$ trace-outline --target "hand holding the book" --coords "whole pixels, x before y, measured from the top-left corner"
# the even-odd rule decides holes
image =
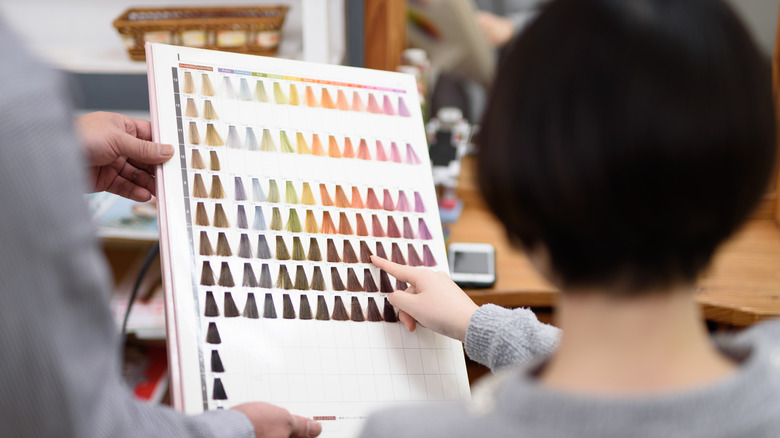
[[[399,318],[410,331],[414,331],[416,322],[432,330],[457,340],[464,341],[467,327],[474,312],[478,307],[445,273],[422,268],[410,267],[394,263],[376,256],[371,256],[372,263],[397,279],[411,284],[406,291],[397,290],[388,296],[390,303],[400,310]]]
[[[253,425],[255,430],[256,438],[306,438],[318,436],[321,432],[322,428],[320,424],[313,420],[290,414],[287,410],[270,404],[259,402],[241,404],[233,408],[233,409],[243,413],[249,418]]]
[[[174,155],[173,146],[151,142],[151,122],[132,118],[120,114],[104,112],[96,112],[80,117],[75,123],[81,137],[85,154],[90,166],[90,180],[95,191],[107,191],[137,201],[148,201],[155,192],[154,172],[156,164],[164,163]]]

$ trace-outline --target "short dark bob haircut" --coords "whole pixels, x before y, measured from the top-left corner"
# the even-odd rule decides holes
[[[506,49],[477,138],[479,187],[491,210],[504,225],[510,240],[527,250],[547,249],[553,281],[563,289],[606,288],[618,294],[634,295],[695,281],[698,274],[708,265],[716,248],[744,221],[766,189],[775,157],[775,124],[769,64],[731,10],[719,0],[556,0]]]

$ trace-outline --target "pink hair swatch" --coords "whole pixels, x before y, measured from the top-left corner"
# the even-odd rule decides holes
[[[420,164],[420,160],[414,151],[413,146],[409,143],[407,143],[406,152],[406,163],[409,164]]]
[[[397,163],[402,163],[402,159],[401,156],[400,151],[396,143],[397,142],[392,142],[391,145],[391,149],[390,160]]]
[[[420,239],[425,240],[431,240],[432,236],[423,218],[420,218],[418,222],[418,235]]]

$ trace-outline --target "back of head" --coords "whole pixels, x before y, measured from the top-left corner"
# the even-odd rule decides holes
[[[709,262],[715,249],[744,221],[766,188],[775,154],[774,119],[769,65],[731,10],[719,0],[556,0],[508,47],[492,91],[480,134],[479,181],[484,196],[512,240],[529,249],[543,247],[548,251],[554,276],[563,288],[607,286],[633,294],[692,281]]]

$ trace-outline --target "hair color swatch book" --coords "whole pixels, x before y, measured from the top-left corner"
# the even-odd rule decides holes
[[[370,263],[372,253],[403,264],[447,271],[446,257],[415,81],[410,75],[152,44],[147,46],[153,124],[157,141],[173,144],[179,153],[158,172],[161,240],[174,406],[189,413],[230,407],[247,401],[266,401],[323,421],[324,436],[352,436],[372,410],[408,401],[458,401],[470,396],[461,343],[421,328],[410,334],[397,320],[397,312],[385,298],[386,293],[407,286]]]

